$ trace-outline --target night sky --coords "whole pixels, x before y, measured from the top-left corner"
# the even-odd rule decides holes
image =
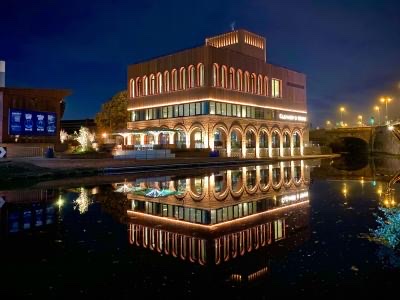
[[[357,115],[371,116],[373,107],[381,95],[393,96],[394,100],[389,106],[389,113],[400,117],[400,1],[370,1],[366,0],[348,1],[269,1],[265,0],[225,1],[208,0],[196,1],[129,1],[37,0],[33,1],[2,0],[0,6],[0,59],[6,60],[6,85],[12,87],[63,88],[72,90],[73,94],[67,98],[67,106],[64,119],[93,118],[104,102],[117,92],[126,88],[126,72],[129,64],[204,44],[204,38],[229,31],[233,22],[236,29],[243,28],[266,37],[268,61],[306,74],[309,115],[313,126],[324,124],[326,120],[339,120],[338,106],[346,105],[346,122],[354,121]]]

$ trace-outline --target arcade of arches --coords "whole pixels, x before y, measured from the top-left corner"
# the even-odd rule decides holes
[[[159,145],[170,148],[190,148],[195,149],[204,148],[208,148],[212,150],[218,150],[220,156],[227,157],[256,158],[269,157],[286,157],[303,155],[304,135],[304,128],[286,123],[282,129],[275,123],[270,126],[264,124],[256,125],[248,124],[247,125],[232,123],[229,127],[224,123],[217,122],[213,124],[208,123],[208,126],[203,126],[204,122],[198,122],[191,124],[171,124],[170,128],[176,132],[162,133],[153,132],[149,133],[131,134],[124,139],[124,144],[131,145],[143,145],[150,144]],[[167,126],[164,127],[168,130]]]

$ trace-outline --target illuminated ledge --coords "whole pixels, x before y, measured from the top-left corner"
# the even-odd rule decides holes
[[[257,224],[257,222],[265,222],[264,218],[275,213],[280,213],[294,208],[309,207],[309,200],[308,200],[285,206],[272,209],[267,211],[233,220],[227,221],[222,223],[210,225],[206,225],[188,222],[183,220],[178,220],[146,214],[146,213],[137,212],[130,210],[127,211],[127,215],[138,220],[144,221],[144,225],[154,226],[157,225],[163,225],[177,229],[184,229],[191,233],[194,231],[197,233],[206,235],[213,234],[224,234],[227,232],[242,230],[245,223],[248,226],[252,226]]]
[[[133,98],[128,98],[128,110],[134,110],[151,108],[197,102],[204,101],[215,101],[219,102],[251,106],[270,109],[274,109],[284,111],[307,114],[306,103],[293,104],[288,98],[274,98],[267,96],[253,94],[216,87],[199,87],[197,88],[176,91],[164,94],[151,95]]]

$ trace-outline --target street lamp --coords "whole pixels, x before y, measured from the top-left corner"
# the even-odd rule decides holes
[[[387,98],[383,97],[380,100],[381,103],[385,103],[386,109],[386,114],[385,116],[386,124],[388,124],[388,102],[389,104],[392,100],[391,98],[385,97]]]
[[[380,111],[380,107],[379,106],[375,106],[374,109],[374,110],[378,112],[378,117],[379,123],[377,124],[381,125]]]
[[[341,126],[343,126],[343,112],[345,112],[345,108],[344,107],[340,107],[341,121]]]
[[[358,115],[358,121],[359,119],[358,123],[361,127],[362,125],[362,115]]]
[[[331,121],[329,120],[327,120],[326,123],[327,128],[329,128],[331,124]]]

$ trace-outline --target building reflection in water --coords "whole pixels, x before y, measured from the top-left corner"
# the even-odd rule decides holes
[[[309,212],[309,169],[305,167],[303,161],[293,161],[267,165],[244,167],[214,173],[210,175],[187,178],[168,177],[139,179],[114,185],[115,191],[124,191],[131,204],[128,213],[129,241],[133,245],[202,265],[219,265],[258,250],[295,236],[300,232],[308,234]],[[266,273],[268,267],[264,265],[248,275],[247,279],[254,279]],[[230,279],[241,282],[241,274],[233,274]]]
[[[1,191],[1,197],[5,202],[0,208],[0,239],[11,234],[16,234],[22,232],[29,232],[37,230],[43,230],[48,226],[56,223],[59,213],[55,204],[58,194],[55,190],[45,189],[40,189],[36,190],[6,191]]]

